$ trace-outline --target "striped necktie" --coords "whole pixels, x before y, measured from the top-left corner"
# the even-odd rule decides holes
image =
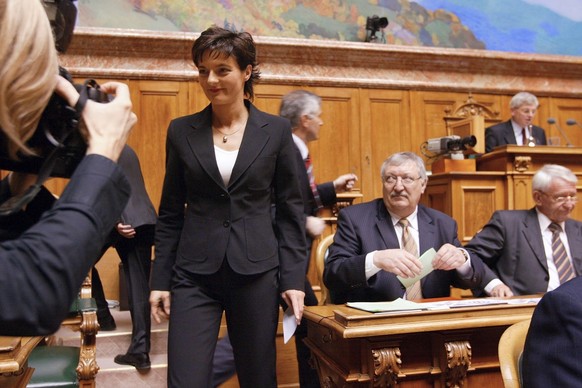
[[[309,154],[305,160],[305,165],[310,185],[313,195],[315,203],[314,212],[322,208],[323,208],[323,204],[322,204],[314,177],[313,168]]]
[[[413,255],[418,259],[418,249],[415,241],[409,230],[409,221],[405,218],[403,218],[398,221],[398,224],[402,227],[403,231],[402,236],[402,248]],[[422,293],[420,280],[418,280],[406,290],[406,300],[418,300],[423,298]]]
[[[571,279],[575,276],[574,271],[567,254],[564,244],[560,237],[560,233],[562,229],[559,225],[555,223],[551,223],[548,228],[552,233],[552,252],[554,263],[556,267],[559,276],[560,284],[562,284]]]

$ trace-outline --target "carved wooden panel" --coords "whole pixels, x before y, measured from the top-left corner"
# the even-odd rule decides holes
[[[130,81],[130,88],[134,111],[138,117],[138,123],[133,129],[128,141],[139,157],[147,191],[156,209],[159,203],[165,170],[165,143],[168,124],[174,118],[189,114],[188,84],[182,82],[137,80],[139,81]]]
[[[361,185],[365,201],[382,196],[382,183],[380,175],[380,169],[384,160],[393,153],[401,151],[412,151],[418,153],[417,132],[410,119],[409,100],[409,94],[402,91],[380,90],[362,90],[360,107],[361,111],[361,125],[362,146],[360,160],[362,170]],[[356,132],[356,128],[349,128],[350,131]]]

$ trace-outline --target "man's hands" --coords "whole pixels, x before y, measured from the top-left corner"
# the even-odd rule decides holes
[[[456,269],[463,265],[467,261],[462,251],[457,247],[451,244],[447,243],[442,246],[437,252],[432,262],[433,269],[444,270],[451,270]]]
[[[334,187],[337,193],[339,193],[347,191],[351,191],[355,184],[355,183],[358,179],[358,177],[354,174],[345,174],[336,178],[333,182]]]
[[[151,291],[149,300],[151,307],[151,314],[155,321],[159,324],[165,319],[169,319],[170,313],[170,308],[171,300],[170,291],[162,291],[154,290]]]
[[[514,295],[510,288],[503,283],[502,283],[492,288],[494,289],[490,292],[490,296],[495,297],[509,297],[514,296]]]
[[[422,267],[420,260],[410,253],[402,249],[388,249],[376,251],[373,257],[373,264],[377,267],[383,270],[405,278],[411,278],[420,274]]]
[[[385,271],[390,272],[403,278],[411,278],[420,274],[422,267],[420,260],[408,252],[402,249],[388,249],[386,250],[380,250],[375,253],[373,259],[373,264],[377,267]],[[461,250],[452,244],[444,244],[437,252],[432,262],[433,269],[444,270],[450,270],[457,269],[466,262],[466,258]]]

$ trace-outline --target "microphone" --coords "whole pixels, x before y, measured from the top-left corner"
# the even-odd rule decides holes
[[[557,128],[566,141],[566,145],[569,147],[571,147],[573,146],[566,134],[555,119],[556,118],[548,118],[547,121],[549,125],[555,124]],[[570,125],[572,124],[567,124]]]
[[[576,125],[582,128],[582,125],[575,120],[570,118],[571,119],[567,119],[566,124],[569,126]]]

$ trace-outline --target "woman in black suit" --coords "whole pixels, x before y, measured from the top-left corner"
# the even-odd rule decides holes
[[[168,129],[166,152],[166,172],[156,229],[155,254],[150,300],[154,320],[170,317],[168,344],[168,386],[173,387],[208,387],[211,383],[212,361],[222,314],[225,310],[229,334],[234,350],[240,387],[276,387],[276,355],[275,338],[278,319],[279,294],[292,310],[298,323],[303,313],[305,250],[303,206],[296,173],[295,154],[289,121],[257,110],[250,102],[253,96],[253,83],[259,78],[254,41],[248,33],[237,33],[211,26],[193,44],[192,56],[199,73],[199,82],[211,104],[200,112],[173,120]],[[274,222],[271,217],[271,202],[275,208]]]

